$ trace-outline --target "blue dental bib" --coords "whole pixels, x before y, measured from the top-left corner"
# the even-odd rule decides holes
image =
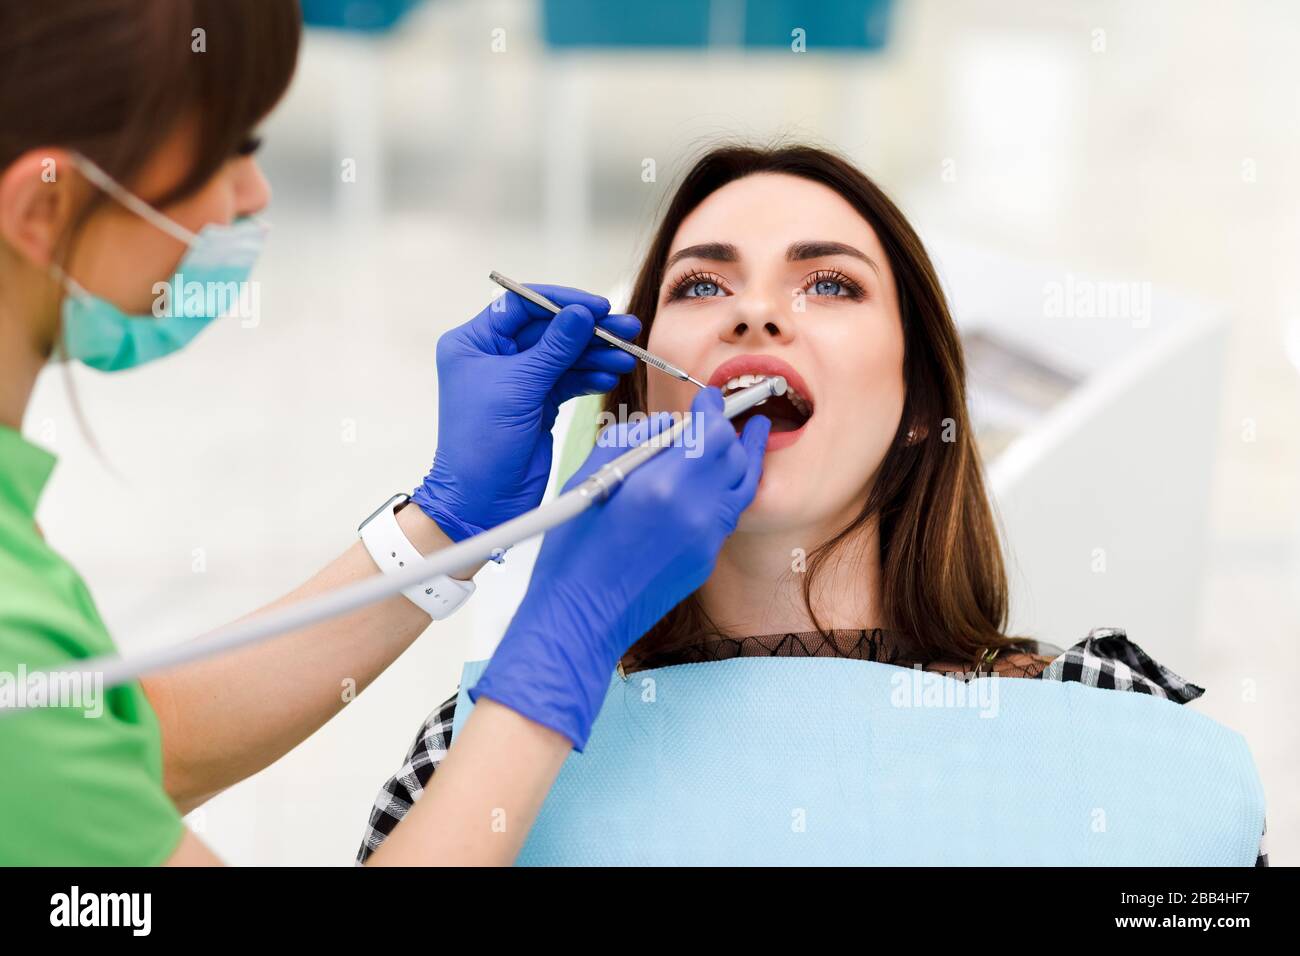
[[[521,865],[1253,865],[1264,823],[1264,793],[1247,746],[1241,735],[1184,706],[1150,695],[1093,688],[1078,683],[989,676],[968,682],[882,663],[846,659],[756,657],[667,667],[613,678],[585,752],[570,754],[517,861]],[[488,662],[467,662],[453,724],[453,740],[473,708],[466,694]]]

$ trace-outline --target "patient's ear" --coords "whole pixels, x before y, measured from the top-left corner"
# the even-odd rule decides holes
[[[910,446],[921,443],[928,435],[928,427],[921,424],[915,424],[908,429],[904,439],[904,445]]]

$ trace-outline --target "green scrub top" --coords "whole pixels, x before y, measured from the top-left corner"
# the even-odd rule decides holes
[[[45,707],[0,716],[0,865],[156,865],[168,859],[178,846],[185,824],[162,786],[162,750],[159,722],[138,682],[103,692],[97,706]],[[0,700],[31,699],[38,688],[24,673],[116,651],[84,582],[74,569],[45,543],[36,526],[34,510],[57,459],[13,430],[0,425]]]

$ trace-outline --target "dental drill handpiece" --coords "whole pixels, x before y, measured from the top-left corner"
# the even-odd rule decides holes
[[[708,387],[704,383],[692,377],[685,371],[648,351],[597,326],[594,331],[597,336],[609,344],[630,354],[647,364],[681,381],[689,382],[700,388]],[[557,314],[562,310],[559,305],[539,293],[492,270],[488,276],[492,281],[505,288],[552,312]]]
[[[602,502],[619,486],[634,469],[644,464],[665,447],[672,446],[686,426],[685,417],[669,428],[603,466],[572,490],[569,494],[576,494]],[[788,384],[783,377],[776,376],[734,393],[724,399],[724,415],[732,419],[771,398],[784,395]]]
[[[541,534],[573,518],[607,498],[633,470],[673,443],[686,424],[685,419],[608,463],[578,485],[553,500],[507,522],[439,550],[393,573],[379,573],[318,595],[261,612],[185,642],[167,645],[124,659],[116,653],[75,661],[74,668],[38,672],[50,674],[80,673],[96,679],[105,690],[149,674],[227,653],[352,611],[400,593],[402,589],[480,562],[518,543]],[[724,414],[732,419],[772,397],[784,395],[787,381],[776,376],[734,393],[725,399]],[[0,699],[0,718],[27,708],[25,703],[14,705]]]

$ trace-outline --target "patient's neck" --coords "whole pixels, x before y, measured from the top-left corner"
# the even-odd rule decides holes
[[[808,560],[816,543],[827,540],[835,530],[833,526],[814,529],[797,529],[776,533],[736,532],[720,552],[715,571],[698,593],[703,608],[717,626],[730,635],[741,636],[811,631],[815,627],[804,601],[803,590]],[[832,557],[820,567],[814,579],[813,602],[820,623],[825,629],[886,627],[880,613],[880,549],[875,517],[838,546]]]

